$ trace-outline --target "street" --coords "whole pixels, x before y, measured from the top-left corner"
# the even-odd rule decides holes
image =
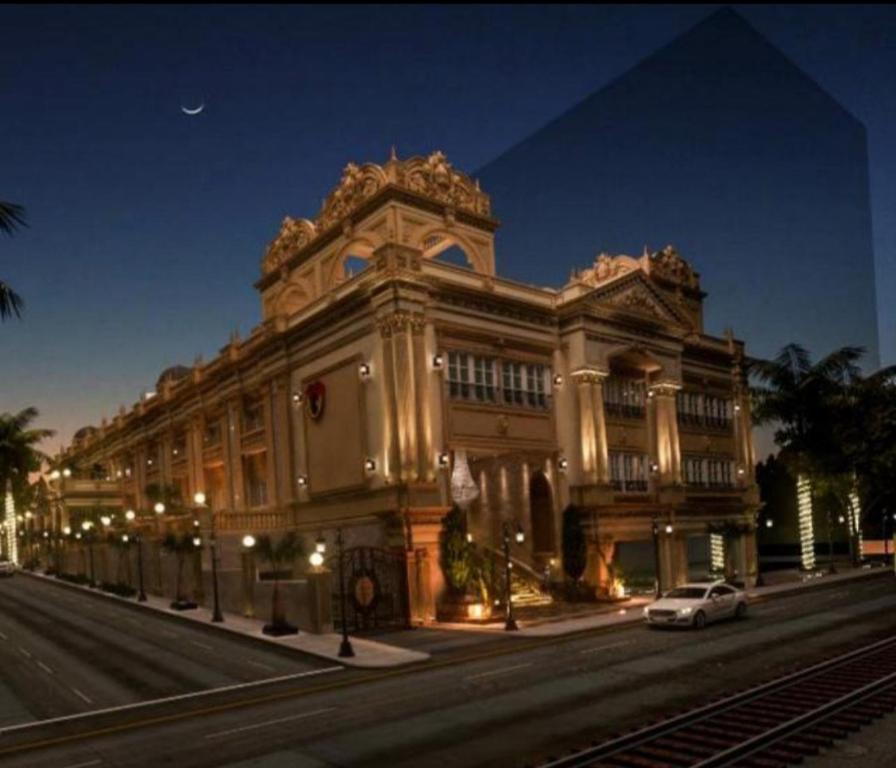
[[[882,575],[755,604],[746,620],[717,624],[701,632],[651,631],[641,624],[553,639],[468,635],[470,641],[451,646],[444,630],[412,630],[405,635],[416,647],[446,648],[429,662],[406,668],[372,672],[326,670],[326,663],[289,659],[176,624],[136,614],[126,606],[102,605],[96,597],[71,595],[65,588],[20,577],[0,585],[0,650],[7,698],[16,697],[35,714],[43,696],[42,712],[87,710],[119,700],[132,701],[293,672],[317,674],[194,698],[176,699],[152,709],[129,709],[1,734],[0,755],[4,765],[54,768],[155,765],[200,766],[408,766],[525,765],[720,693],[738,688],[864,639],[893,633],[896,598],[892,575]],[[98,704],[77,703],[62,688],[78,687]],[[268,671],[254,668],[249,659],[275,667]],[[36,662],[60,668],[46,673]],[[213,653],[196,644],[213,645]]]

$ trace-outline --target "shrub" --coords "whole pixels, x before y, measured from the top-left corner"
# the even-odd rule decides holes
[[[457,594],[464,594],[474,574],[474,561],[472,547],[466,536],[466,527],[463,512],[455,504],[443,519],[440,537],[440,564],[447,584],[450,590]]]
[[[584,530],[581,522],[580,509],[570,504],[564,509],[563,516],[562,539],[563,561],[563,568],[568,578],[577,583],[584,574],[587,562],[587,547]]]

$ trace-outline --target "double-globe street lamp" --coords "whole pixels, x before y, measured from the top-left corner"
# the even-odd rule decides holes
[[[144,586],[143,547],[143,539],[142,532],[136,527],[133,531],[133,535],[137,550],[138,572],[138,593],[137,598],[138,602],[146,602],[147,598]],[[130,509],[125,512],[125,519],[129,525],[133,525],[136,517],[134,510]]]
[[[660,540],[659,536],[660,530],[660,525],[656,517],[652,519],[652,532],[654,548],[655,582],[655,596],[658,600],[662,597],[661,586],[660,561]],[[667,523],[664,528],[666,534],[670,535],[675,531],[671,523]]]
[[[211,621],[215,623],[225,622],[220,605],[217,569],[218,561],[216,536],[215,517],[214,511],[209,510],[210,522],[209,535],[209,543],[212,571],[213,601],[213,613]],[[206,509],[206,497],[203,491],[197,491],[194,495],[194,502],[197,507],[201,509]]]
[[[94,523],[89,520],[84,520],[81,525],[83,534],[83,538],[86,542],[88,547],[90,576],[89,581],[89,587],[96,587],[95,574],[94,555],[93,551]]]

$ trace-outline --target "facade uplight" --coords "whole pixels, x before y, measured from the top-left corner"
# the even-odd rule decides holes
[[[165,504],[162,502],[157,502],[154,506],[154,510],[156,514],[163,514],[165,511]]]
[[[244,548],[248,549],[252,549],[255,545],[256,541],[255,537],[249,534],[243,536],[242,540],[242,544]]]

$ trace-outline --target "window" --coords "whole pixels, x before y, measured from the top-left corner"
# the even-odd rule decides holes
[[[734,463],[730,458],[708,457],[685,455],[682,460],[683,475],[685,484],[690,486],[714,488],[726,488],[733,487],[734,469]]]
[[[206,422],[204,431],[203,440],[205,446],[210,447],[218,445],[221,443],[221,426],[219,418]]]
[[[519,405],[537,408],[547,408],[549,404],[545,379],[548,374],[546,366],[539,364],[531,364],[519,362],[504,361],[502,365],[502,386],[504,403],[512,405]]]
[[[647,455],[625,452],[615,452],[611,451],[609,455],[612,485],[615,490],[625,492],[646,492],[648,485],[647,481],[649,462]]]
[[[611,416],[630,418],[641,418],[644,414],[646,391],[645,383],[641,380],[616,376],[611,376],[606,379],[603,388],[603,396],[606,413]]]
[[[731,399],[690,391],[679,391],[677,395],[677,410],[679,423],[700,425],[723,429],[727,429],[731,427],[733,408]]]
[[[447,378],[450,398],[487,403],[501,402],[507,405],[546,409],[550,406],[548,379],[551,373],[546,365],[509,361],[500,361],[500,375],[496,358],[452,351],[448,353],[448,365]]]
[[[449,393],[452,399],[464,399],[482,402],[495,402],[496,398],[495,367],[495,359],[459,352],[448,352],[448,371]]]
[[[266,461],[263,453],[244,456],[244,465],[246,492],[246,503],[249,508],[263,507],[267,504],[266,481]]]
[[[264,418],[262,401],[256,400],[246,403],[243,410],[242,419],[242,429],[244,434],[247,434],[264,429]]]

